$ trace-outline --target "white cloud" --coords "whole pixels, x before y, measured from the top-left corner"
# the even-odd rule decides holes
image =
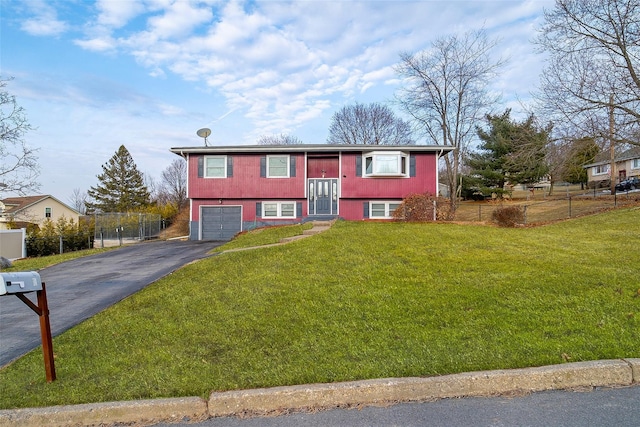
[[[520,88],[522,79],[532,79],[537,70],[529,42],[542,7],[552,0],[508,1],[375,1],[260,1],[256,2],[167,0],[123,1],[99,0],[85,29],[84,39],[74,42],[86,50],[127,54],[148,70],[148,75],[168,79],[175,75],[196,85],[201,84],[223,98],[225,110],[235,111],[250,121],[247,134],[282,133],[276,128],[295,129],[328,113],[333,108],[358,99],[372,99],[380,93],[386,93],[378,101],[383,102],[400,82],[393,68],[401,51],[414,52],[427,48],[435,38],[485,27],[491,36],[503,38],[497,54],[516,57],[495,85],[495,89],[514,93]]]
[[[21,25],[21,29],[29,34],[37,36],[57,36],[65,32],[68,27],[66,23],[58,19],[57,12],[52,6],[41,0],[35,0],[26,3],[34,14],[34,16],[30,19],[25,20]]]
[[[124,1],[102,0],[96,0],[96,7],[99,13],[95,22],[98,26],[112,28],[120,28],[126,25],[129,21],[137,16],[144,11],[143,3],[138,1]]]
[[[107,36],[105,37],[98,37],[90,39],[80,40],[75,40],[74,43],[84,49],[97,52],[101,52],[112,51],[117,48],[117,43],[112,37]]]

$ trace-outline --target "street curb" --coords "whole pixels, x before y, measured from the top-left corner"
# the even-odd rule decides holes
[[[211,393],[208,401],[195,397],[159,399],[5,410],[0,410],[0,427],[85,426],[124,424],[149,425],[162,422],[194,422],[211,417],[234,416],[262,416],[345,407],[392,404],[402,402],[428,401],[446,398],[481,396],[493,396],[514,393],[526,393],[549,390],[612,386],[628,386],[640,382],[640,358],[580,362],[530,368],[474,372],[431,377],[390,378],[337,383],[290,386]]]
[[[245,416],[276,415],[282,413],[327,409],[341,407],[376,405],[415,401],[426,401],[447,398],[475,396],[488,396],[519,392],[523,393],[556,389],[565,389],[585,387],[631,385],[633,381],[633,365],[623,360],[604,360],[591,362],[581,362],[532,368],[474,372],[422,378],[393,378],[326,384],[316,384],[263,389],[231,391],[211,394],[208,403],[209,415],[214,417],[240,415]],[[636,369],[640,369],[640,364],[636,364]]]
[[[185,398],[153,399],[149,400],[118,402],[109,402],[89,404],[56,406],[40,408],[30,408],[0,411],[0,426],[5,427],[35,427],[102,426],[117,424],[124,424],[149,425],[162,422],[198,421],[208,419],[207,402],[199,397],[187,397]]]

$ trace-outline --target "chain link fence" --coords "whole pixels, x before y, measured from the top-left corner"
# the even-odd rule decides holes
[[[600,212],[618,207],[637,205],[640,201],[640,192],[629,192],[612,195],[607,192],[592,192],[579,195],[571,195],[563,197],[538,197],[538,199],[501,201],[497,200],[482,202],[461,202],[457,207],[454,220],[461,221],[475,221],[486,222],[491,221],[493,212],[500,207],[508,205],[518,205],[522,207],[524,212],[524,224],[531,224],[551,222]]]
[[[160,235],[162,223],[160,214],[138,213],[104,213],[95,215],[95,228],[94,247],[107,247],[116,246],[151,239],[158,238]]]

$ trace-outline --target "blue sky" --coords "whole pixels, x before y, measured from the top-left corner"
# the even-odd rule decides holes
[[[516,115],[527,102],[538,81],[543,62],[531,42],[542,19],[543,9],[552,7],[552,1],[330,1],[310,0],[290,2],[280,1],[97,0],[0,0],[0,76],[14,78],[6,88],[19,99],[35,129],[26,136],[28,144],[39,149],[41,194],[50,194],[68,204],[75,188],[84,191],[97,184],[102,167],[123,143],[129,149],[140,171],[156,180],[176,156],[168,152],[170,147],[203,145],[195,131],[206,126],[212,130],[209,142],[216,145],[252,144],[262,135],[289,133],[308,143],[325,143],[332,113],[352,103],[390,102],[399,86],[398,78],[393,69],[401,52],[416,52],[427,48],[435,38],[484,27],[492,38],[501,39],[495,55],[510,59],[492,89],[502,94],[503,104],[496,109],[513,108]]]

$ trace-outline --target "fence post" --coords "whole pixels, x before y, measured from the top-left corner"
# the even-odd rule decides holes
[[[62,254],[63,254],[63,237],[61,234],[59,237],[59,253]]]
[[[524,205],[523,208],[524,222],[523,224],[527,225],[527,205]]]
[[[22,244],[22,252],[23,258],[27,258],[27,246],[26,237],[27,239],[26,232],[26,228],[21,228],[22,240],[21,238]]]
[[[569,218],[573,217],[572,216],[571,205],[571,196],[568,197],[569,203]]]
[[[478,205],[478,221],[481,221],[481,217],[482,213],[481,214],[482,206],[483,205]]]

